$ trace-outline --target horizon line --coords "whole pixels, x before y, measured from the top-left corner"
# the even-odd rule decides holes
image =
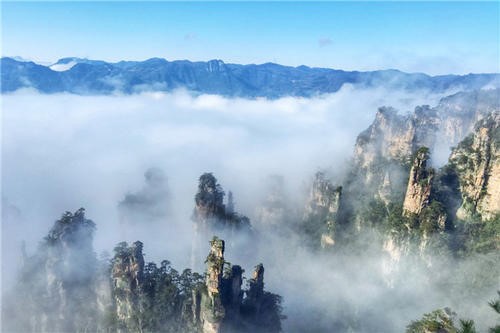
[[[140,63],[155,59],[164,60],[167,62],[178,62],[201,63],[207,63],[213,61],[218,61],[228,65],[251,66],[276,65],[282,67],[295,68],[306,67],[310,69],[322,69],[347,72],[366,72],[395,71],[406,74],[419,74],[431,77],[436,77],[453,75],[456,76],[479,75],[500,75],[500,72],[471,72],[462,74],[452,73],[432,75],[422,71],[409,72],[401,70],[397,68],[383,68],[364,70],[351,69],[353,70],[329,67],[311,66],[304,64],[298,65],[296,66],[283,64],[271,61],[260,63],[245,63],[227,62],[221,59],[213,58],[215,59],[201,60],[177,59],[168,60],[170,59],[159,56],[152,57],[141,60],[128,60],[122,59],[117,61],[113,60],[94,59],[89,57],[67,56],[59,58],[54,62],[41,60],[36,60],[19,56],[1,55],[0,59],[8,58],[20,62],[31,62],[50,69],[50,66],[57,64],[59,61],[67,59],[76,59],[90,61],[97,61],[113,64],[117,64],[123,62],[135,62]]]

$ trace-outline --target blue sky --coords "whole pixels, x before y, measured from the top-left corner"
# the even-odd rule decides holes
[[[127,60],[141,60],[153,57],[161,57],[170,60],[182,59],[195,60],[221,59],[226,62],[241,63],[258,63],[273,62],[293,66],[304,65],[354,70],[393,68],[414,72],[418,71],[433,74],[481,72],[499,72],[499,1],[486,2],[275,2],[32,2],[2,2],[2,55],[16,56],[50,63],[62,57],[73,56],[112,61]]]

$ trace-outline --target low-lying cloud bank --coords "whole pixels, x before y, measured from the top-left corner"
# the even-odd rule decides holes
[[[62,211],[84,206],[101,228],[117,220],[116,204],[128,193],[138,190],[142,185],[144,171],[151,166],[165,171],[178,213],[184,212],[184,219],[190,218],[185,213],[192,208],[197,179],[203,172],[213,172],[227,190],[232,190],[241,212],[249,214],[266,177],[270,174],[282,174],[293,191],[297,191],[318,167],[332,167],[340,170],[350,156],[357,134],[372,122],[377,106],[392,105],[406,111],[419,104],[436,102],[438,96],[415,96],[381,90],[357,90],[347,86],[337,93],[312,99],[300,98],[284,98],[276,100],[228,99],[213,95],[192,96],[183,90],[172,94],[153,93],[131,96],[81,96],[66,94],[42,95],[27,91],[3,96],[3,135],[2,150],[3,172],[3,195],[21,210],[27,220],[40,226],[42,234]],[[105,247],[108,239],[100,240],[100,232],[97,236],[97,245]]]
[[[3,253],[2,257],[4,280],[7,286],[12,284],[21,240],[26,240],[28,253],[33,250],[52,224],[64,211],[86,207],[87,215],[97,223],[95,245],[96,251],[111,250],[117,242],[143,240],[148,260],[169,259],[178,269],[188,266],[192,233],[191,218],[198,177],[205,172],[213,172],[225,190],[233,192],[237,211],[252,218],[266,191],[268,175],[283,175],[288,196],[292,202],[299,202],[313,173],[320,167],[330,168],[332,174],[340,179],[350,158],[357,134],[371,124],[378,106],[391,105],[405,112],[421,104],[435,105],[442,95],[417,95],[380,89],[360,90],[345,85],[338,93],[314,98],[283,98],[275,100],[259,99],[229,99],[212,95],[193,96],[183,90],[173,93],[147,93],[129,96],[81,96],[66,94],[42,95],[32,91],[23,91],[3,96],[2,143],[2,194],[9,206],[16,211],[16,219],[5,219],[2,223]],[[151,225],[145,221],[135,221],[133,228],[120,223],[120,203],[130,203],[131,195],[150,197],[148,185],[144,186],[144,172],[151,167],[161,170],[165,180],[160,196],[154,193],[154,207],[163,199],[168,209],[160,225]],[[284,294],[286,311],[301,302],[289,292],[305,281],[312,284],[322,281],[307,277],[280,285],[279,280],[269,280],[274,292]],[[321,296],[326,289],[314,289],[319,295],[311,297],[328,302],[330,298]],[[335,271],[329,270],[324,279],[335,279]],[[318,269],[321,263],[312,262],[311,269]],[[281,274],[270,268],[269,276]],[[134,219],[141,219],[140,215],[132,214]]]

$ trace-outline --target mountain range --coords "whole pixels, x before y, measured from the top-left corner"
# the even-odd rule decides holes
[[[217,94],[229,97],[254,98],[258,97],[277,98],[288,96],[308,97],[321,94],[336,92],[345,84],[351,84],[357,87],[383,87],[410,91],[419,90],[426,90],[434,92],[443,92],[450,89],[473,90],[485,87],[500,87],[500,73],[486,74],[448,75],[432,76],[421,73],[407,73],[394,69],[370,71],[348,71],[325,68],[316,68],[304,66],[292,67],[272,63],[243,65],[225,63],[220,60],[212,60],[205,62],[193,62],[185,60],[169,61],[159,58],[153,58],[143,61],[122,61],[114,63],[77,58],[64,58],[51,65],[46,66],[17,58],[4,57],[0,59],[1,77],[1,93],[8,93],[24,88],[31,88],[43,93],[58,93],[65,92],[85,95],[90,94],[104,95],[117,93],[130,94],[146,91],[172,91],[176,89],[185,89],[195,93],[206,94]]]

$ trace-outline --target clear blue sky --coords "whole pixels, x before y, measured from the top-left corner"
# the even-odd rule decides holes
[[[170,60],[180,59],[197,60],[221,59],[233,63],[254,63],[275,62],[287,65],[308,65],[353,70],[396,68],[407,71],[419,71],[433,74],[483,72],[499,72],[499,1],[486,2],[274,2],[31,2],[2,2],[2,56],[16,56],[41,61],[52,62],[62,57],[74,56],[113,61],[124,60],[141,60],[153,57],[161,57]]]

